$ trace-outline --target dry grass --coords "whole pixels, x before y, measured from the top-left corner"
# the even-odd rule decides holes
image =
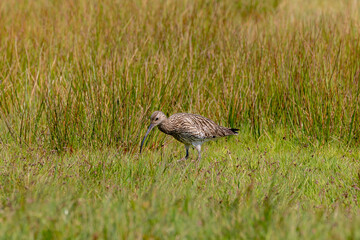
[[[290,137],[309,142],[317,141],[324,142],[334,139],[357,144],[359,137],[359,125],[355,123],[359,118],[359,21],[358,14],[359,4],[355,1],[314,1],[309,5],[293,1],[191,1],[89,1],[3,1],[0,6],[0,19],[5,27],[0,30],[1,56],[0,72],[1,80],[0,90],[1,130],[3,142],[14,141],[32,146],[45,144],[52,149],[75,148],[86,146],[117,145],[124,151],[136,152],[139,142],[139,136],[150,112],[159,109],[169,114],[183,111],[198,113],[209,117],[223,124],[249,129],[257,137],[265,133],[270,134],[277,128],[287,129]]]

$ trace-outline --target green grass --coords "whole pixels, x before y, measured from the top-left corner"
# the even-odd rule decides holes
[[[360,189],[359,147],[360,135],[359,82],[360,70],[360,2],[348,0],[223,0],[177,1],[173,0],[133,1],[107,0],[50,1],[0,0],[0,195],[0,239],[104,239],[108,238],[139,239],[220,239],[224,238],[263,239],[360,239],[358,198]],[[179,112],[197,113],[210,118],[222,125],[241,129],[239,136],[205,145],[203,159],[198,165],[189,161],[180,165],[175,161],[184,155],[184,147],[154,130],[146,143],[143,156],[138,155],[139,145],[149,123],[149,115],[158,109],[169,115]]]
[[[2,160],[1,164],[0,193],[1,198],[0,233],[2,238],[73,239],[105,238],[144,239],[217,239],[221,238],[244,239],[356,239],[360,237],[359,224],[360,224],[358,199],[360,195],[359,161],[360,153],[358,149],[344,148],[336,144],[313,147],[299,145],[283,139],[261,139],[255,142],[251,136],[243,134],[243,137],[233,137],[230,141],[221,140],[213,144],[204,145],[204,158],[198,166],[190,161],[183,163],[175,163],[184,153],[183,148],[173,141],[159,151],[149,152],[142,156],[120,155],[114,148],[101,151],[80,151],[74,154],[65,154],[58,156],[45,151],[38,150],[30,152],[14,147],[6,147],[0,154]],[[196,154],[194,149],[190,154],[195,160]]]

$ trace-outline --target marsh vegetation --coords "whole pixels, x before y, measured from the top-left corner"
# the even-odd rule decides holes
[[[168,1],[164,0],[144,1],[93,0],[37,1],[0,1],[0,159],[0,233],[2,238],[70,239],[79,238],[174,238],[207,239],[211,238],[274,239],[359,239],[359,207],[358,198],[360,193],[359,144],[360,4],[356,1],[314,0],[298,1],[282,0]],[[189,112],[203,115],[222,125],[241,129],[239,136],[207,144],[202,162],[197,166],[190,163],[174,164],[183,151],[175,141],[156,130],[150,135],[143,155],[138,155],[140,142],[149,122],[149,116],[156,109],[168,115],[179,112]]]

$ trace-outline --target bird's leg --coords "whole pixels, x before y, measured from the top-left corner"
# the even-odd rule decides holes
[[[186,160],[189,156],[189,149],[190,145],[185,145],[186,152],[186,156],[182,158],[179,160],[178,161],[178,162]]]
[[[199,144],[194,146],[198,152],[198,157],[197,161],[200,162],[201,158],[201,145]]]
[[[185,159],[187,159],[189,156],[189,148],[190,146],[189,145],[185,145],[186,153]]]

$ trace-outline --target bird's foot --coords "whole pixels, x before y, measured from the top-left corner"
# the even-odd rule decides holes
[[[183,162],[188,158],[182,157],[184,158],[179,159],[177,162]]]
[[[198,160],[193,160],[191,161],[197,165],[195,166],[199,166],[200,160],[201,159],[196,159]]]

